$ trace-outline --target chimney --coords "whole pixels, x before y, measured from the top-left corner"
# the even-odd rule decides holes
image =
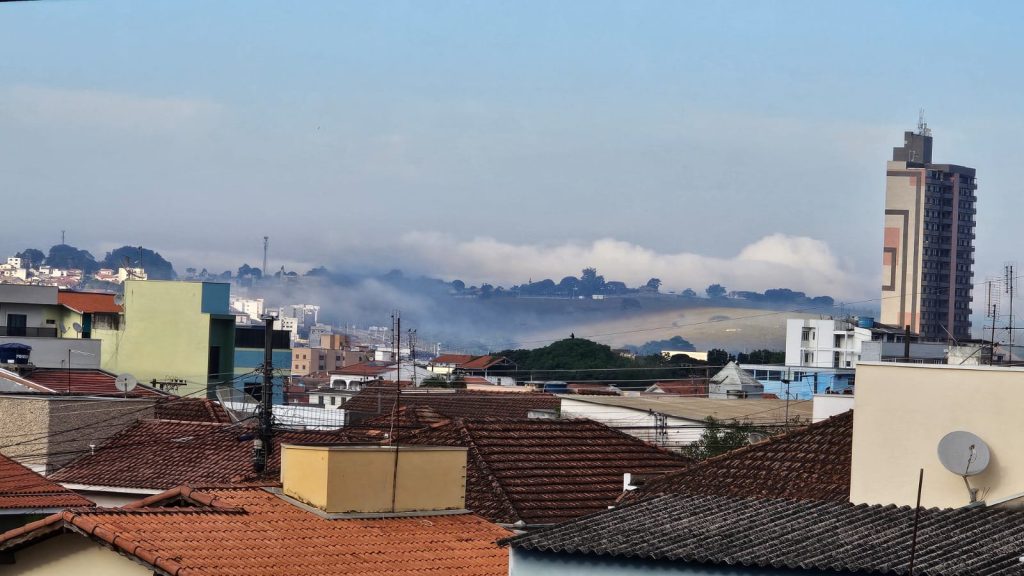
[[[283,444],[281,456],[281,478],[284,494],[329,514],[360,514],[381,515],[465,510],[467,448],[461,447],[429,446],[393,446],[361,445],[307,446]]]

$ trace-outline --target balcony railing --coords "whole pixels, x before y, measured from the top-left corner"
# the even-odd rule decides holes
[[[0,326],[0,336],[19,337],[32,337],[57,338],[57,328],[51,328],[18,327],[6,326]]]

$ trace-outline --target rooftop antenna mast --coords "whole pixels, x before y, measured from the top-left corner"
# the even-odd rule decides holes
[[[919,135],[930,137],[932,134],[930,128],[929,129],[925,117],[925,112],[922,107],[919,111],[919,119],[917,129]]]
[[[1014,353],[1013,348],[1014,320],[1013,299],[1015,288],[1014,263],[1007,263],[1004,269],[1004,288],[1009,297],[1008,308],[1008,338],[1009,360],[1012,365]]]
[[[994,364],[995,356],[995,345],[996,347],[995,334],[996,326],[999,316],[1000,291],[994,285],[999,281],[991,278],[986,282],[987,288],[986,317],[990,322],[990,352],[989,365]]]
[[[269,241],[269,236],[263,236],[263,266],[261,270],[263,277],[268,273],[267,266],[267,261]]]

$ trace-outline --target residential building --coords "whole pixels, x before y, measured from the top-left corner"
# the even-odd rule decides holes
[[[461,354],[443,354],[436,357],[428,363],[428,369],[437,374],[441,374],[445,375],[450,374],[456,369],[475,358],[474,356]]]
[[[502,541],[510,547],[510,576],[629,576],[656,573],[660,575],[803,576],[862,574],[909,574],[913,557],[913,574],[957,576],[992,576],[1021,573],[1021,532],[1024,528],[1024,512],[986,508],[946,509],[925,508],[917,512],[911,506],[857,505],[846,502],[704,496],[664,495]],[[916,488],[916,475],[910,482]]]
[[[976,169],[950,164],[933,164],[932,159],[932,135],[923,121],[916,132],[905,132],[903,146],[894,148],[892,160],[887,163],[887,177],[882,262],[881,323],[906,327],[926,340],[970,340],[976,204]]]
[[[37,286],[0,284],[0,344],[20,344],[31,348],[29,361],[33,366],[52,368],[67,368],[69,360],[72,367],[97,368],[101,366],[101,342],[91,334],[75,334],[74,324],[82,320],[82,315],[60,301],[61,297],[56,286]]]
[[[229,305],[245,314],[253,322],[261,323],[264,310],[264,299],[260,298],[253,298],[231,297]]]
[[[97,574],[245,574],[249,576],[396,575],[505,576],[508,572],[508,552],[494,543],[512,533],[465,510],[466,448],[445,447],[386,447],[284,446],[280,488],[251,487],[194,489],[181,487],[152,496],[119,510],[67,510],[0,536],[0,551],[6,558],[5,574],[82,574],[83,566]],[[335,470],[358,469],[359,475],[337,474]]]
[[[697,377],[674,380],[667,380],[657,381],[643,391],[647,393],[667,394],[694,397],[707,397],[709,383],[707,378]]]
[[[255,383],[262,385],[262,374],[260,370],[264,364],[265,350],[265,322],[259,325],[240,327],[235,327],[234,388],[245,391],[246,384]],[[272,335],[272,349],[271,362],[276,374],[272,377],[272,403],[283,404],[285,387],[288,376],[281,369],[288,370],[293,364],[290,335],[287,331],[273,330]]]
[[[703,398],[653,394],[641,396],[608,396],[559,394],[561,416],[569,418],[588,418],[618,429],[656,446],[671,449],[682,449],[700,438],[710,417],[726,425],[730,422],[749,422],[758,426],[775,428],[786,426],[787,420],[794,426],[811,421],[812,409],[811,402],[789,402],[777,399],[754,399],[744,400]]]
[[[139,381],[159,384],[163,382],[180,383],[177,393],[185,395],[205,394],[212,398],[218,385],[232,381],[235,375],[234,364],[235,321],[229,307],[229,284],[224,283],[127,280],[124,289],[124,319],[117,330],[93,330],[94,337],[104,341],[102,365],[104,369],[116,373],[132,373]]]
[[[622,492],[624,474],[657,476],[692,465],[692,460],[654,447],[619,431],[589,420],[513,419],[478,419],[454,418],[443,424],[436,424],[411,433],[400,427],[401,436],[394,440],[404,445],[435,445],[464,447],[468,450],[466,507],[482,517],[502,525],[523,529],[549,525],[603,510],[614,504]]]
[[[867,318],[855,320],[826,318],[828,319],[788,319],[786,333],[786,352],[785,365],[791,367],[838,368],[855,368],[860,358],[863,343],[872,340],[873,319]]]
[[[0,455],[0,533],[13,529],[69,507],[86,507],[93,506],[93,502],[45,478],[32,470],[5,456]]]
[[[1024,385],[1024,369],[986,366],[927,365],[861,362],[858,367],[850,500],[855,503],[911,505],[916,503],[918,470],[925,470],[920,504],[925,507],[958,507],[970,504],[975,497],[989,504],[1020,505],[1024,470],[1024,423],[1015,401]],[[964,430],[978,436],[991,452],[991,462],[983,472],[966,478],[945,468],[937,456],[939,443],[948,433]]]

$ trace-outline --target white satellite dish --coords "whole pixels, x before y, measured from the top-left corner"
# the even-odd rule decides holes
[[[981,474],[989,465],[991,456],[989,448],[985,442],[977,436],[969,432],[963,431],[955,431],[947,434],[940,441],[938,447],[938,456],[940,461],[946,469],[955,474],[966,477]]]
[[[131,391],[138,385],[137,379],[132,375],[127,372],[116,377],[115,382],[115,387],[120,391],[126,393]]]
[[[115,304],[115,305],[122,306],[124,302],[124,299],[123,294],[116,294],[113,299]]]
[[[78,334],[80,334],[83,332],[83,328],[81,324],[77,322],[74,322],[72,326],[73,330]]]

